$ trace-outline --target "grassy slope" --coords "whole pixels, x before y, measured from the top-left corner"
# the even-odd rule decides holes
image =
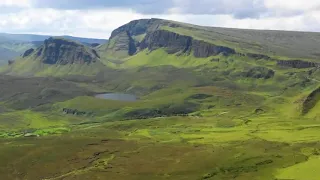
[[[70,75],[74,75],[93,76],[95,75],[102,70],[104,66],[100,63],[99,62],[88,65],[89,64],[84,64],[62,65],[48,65],[35,61],[22,60],[20,61],[16,61],[14,65],[12,66],[8,66],[2,67],[4,72],[9,71],[8,75],[16,75],[21,76],[27,75],[42,76],[54,76],[61,77]]]
[[[178,56],[166,54],[164,50],[160,49],[152,52],[142,52],[126,60],[117,67],[127,73],[130,69],[132,74],[120,75],[115,74],[109,77],[115,81],[122,80],[122,84],[128,81],[132,86],[151,87],[165,81],[166,87],[143,96],[136,102],[120,102],[96,99],[92,97],[82,96],[62,102],[55,103],[40,112],[22,110],[17,112],[2,114],[3,119],[8,119],[11,123],[18,119],[15,130],[9,128],[11,124],[3,124],[2,142],[1,155],[10,150],[15,152],[10,157],[2,158],[3,167],[0,171],[3,178],[15,177],[37,179],[75,179],[113,177],[113,179],[198,179],[234,179],[243,180],[254,178],[269,180],[275,178],[284,179],[301,177],[301,173],[296,173],[295,168],[306,168],[318,163],[310,158],[316,157],[320,146],[316,143],[319,137],[318,126],[320,120],[317,111],[318,105],[305,116],[299,116],[300,100],[317,87],[317,82],[312,81],[304,85],[300,84],[308,74],[308,70],[284,69],[276,67],[274,62],[235,57],[212,57],[204,59],[198,59],[191,56]],[[199,109],[188,117],[179,116],[120,121],[114,121],[126,119],[126,113],[143,109],[160,109],[164,106],[184,104],[186,101],[199,104]],[[276,71],[275,77],[266,80],[240,76],[242,73],[255,66],[267,67]],[[193,87],[198,81],[193,82],[191,77],[179,77],[180,73],[174,74],[179,69],[184,69],[204,78],[204,84],[198,87]],[[82,111],[93,112],[94,116],[62,115],[61,108],[76,109]],[[36,157],[40,158],[33,166],[38,169],[44,166],[56,170],[37,172],[23,167]],[[31,129],[34,134],[41,135],[36,140],[19,138],[23,129]],[[5,166],[12,160],[17,171],[27,173],[24,175],[9,175],[10,170]],[[167,71],[168,76],[164,76],[160,66],[169,64],[174,67],[172,71]],[[205,99],[190,99],[190,95],[205,94],[212,96]],[[49,156],[43,152],[60,151],[60,149],[70,149],[62,153],[55,153]],[[100,83],[99,91],[109,91],[108,87]],[[20,149],[14,147],[23,144],[30,144]],[[305,148],[312,148],[311,153],[305,154]],[[60,163],[68,164],[61,169],[57,167]],[[173,77],[177,78],[175,83],[168,83]],[[264,112],[255,113],[258,108],[262,108]],[[86,88],[96,88],[85,84]],[[210,61],[219,58],[219,62]],[[64,161],[69,158],[75,161]],[[19,162],[16,157],[23,158]],[[89,163],[86,159],[93,159]]]
[[[258,60],[235,56],[225,57],[195,58],[190,55],[168,55],[162,48],[151,52],[144,51],[117,63],[106,61],[106,65],[115,69],[105,70],[100,77],[103,81],[96,83],[88,81],[75,83],[78,87],[97,92],[120,91],[139,94],[139,100],[135,102],[121,102],[98,99],[89,96],[81,95],[61,101],[13,112],[8,111],[0,114],[1,129],[0,150],[0,179],[102,179],[106,177],[117,180],[128,179],[206,179],[217,180],[234,179],[238,180],[259,179],[265,180],[276,179],[312,179],[319,163],[320,146],[318,142],[320,137],[319,130],[319,102],[307,115],[301,116],[301,101],[318,86],[319,82],[309,79],[318,79],[318,73],[310,74],[308,69],[289,69],[277,67],[274,61]],[[197,104],[198,108],[187,116],[155,117],[128,120],[127,113],[151,109],[162,110],[166,107],[180,106],[189,103]],[[96,74],[96,69],[83,67],[81,71],[74,71],[69,67],[43,67],[38,71],[42,65],[34,63],[32,71],[37,71],[37,75],[57,74],[63,76],[69,73],[88,75]],[[244,76],[250,69],[258,66],[274,70],[276,75],[269,79],[260,79]],[[62,107],[93,113],[93,115],[67,115],[62,113]],[[29,66],[20,61],[15,70],[23,73],[31,70]],[[33,138],[20,138],[26,128],[41,137]],[[232,46],[235,42],[224,41],[220,43]],[[205,98],[191,98],[200,94],[206,94]],[[192,34],[203,39],[202,32]],[[231,30],[227,34],[235,33]],[[4,107],[9,108],[5,102]]]
[[[206,27],[184,24],[179,27],[174,27],[163,26],[160,28],[167,30],[179,33],[180,34],[191,36],[197,39],[204,40],[219,45],[231,47],[240,52],[251,52],[255,53],[264,54],[274,57],[287,58],[300,58],[318,61],[320,55],[316,52],[320,50],[313,47],[318,46],[320,38],[319,33],[305,32],[276,31],[264,31],[221,28]]]

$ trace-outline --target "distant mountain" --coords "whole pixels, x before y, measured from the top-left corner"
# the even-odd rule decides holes
[[[43,41],[51,37],[55,37],[53,36],[47,35],[43,35],[25,34],[14,34],[4,33],[0,33],[0,42],[5,42],[9,41],[11,42],[13,41],[24,42]],[[84,38],[80,37],[66,36],[58,36],[56,37],[61,37],[72,40],[81,42],[82,43],[89,43],[87,44],[97,43],[102,44],[107,42],[107,40],[105,39]]]
[[[30,49],[23,54],[23,58],[26,58],[30,56],[34,56],[31,58],[37,59],[43,63],[48,64],[58,64],[62,65],[71,64],[88,64],[96,62],[99,57],[94,49],[86,46],[75,41],[69,40],[62,38],[56,38],[58,37],[52,38],[52,37],[45,40],[41,46],[36,49]]]
[[[156,48],[153,46],[175,48],[182,45],[188,46],[189,41],[181,42],[184,40],[198,40],[213,45],[227,47],[233,49],[238,52],[260,54],[277,57],[300,58],[318,60],[320,57],[320,48],[319,44],[320,40],[320,33],[310,32],[279,31],[269,30],[257,30],[241,29],[199,26],[195,25],[172,21],[159,19],[143,19],[132,21],[114,30],[109,39],[109,48],[104,47],[100,50],[106,53],[105,50],[109,49],[109,55],[118,54],[114,51],[126,52],[127,55],[132,54],[132,42],[128,39],[134,39],[138,51],[140,47]],[[126,42],[126,49],[124,49],[124,42]],[[123,52],[119,54],[123,57]]]
[[[14,74],[25,75],[43,75],[41,76],[49,75],[60,76],[72,74],[85,75],[93,75],[99,72],[100,69],[105,66],[99,60],[100,56],[97,54],[96,50],[91,47],[76,41],[75,41],[60,37],[50,37],[42,42],[38,47],[28,49],[20,56],[8,66],[7,72]]]
[[[0,65],[6,64],[8,60],[11,60],[16,58],[27,50],[31,48],[36,48],[40,46],[43,42],[45,40],[51,37],[52,36],[47,35],[43,35],[23,34],[16,34],[0,33]],[[97,44],[103,44],[107,42],[107,40],[103,39],[94,39],[77,37],[69,36],[61,36],[61,38],[67,39],[79,42],[86,45],[91,46],[97,46]]]

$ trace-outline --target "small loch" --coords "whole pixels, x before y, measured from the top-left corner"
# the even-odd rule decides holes
[[[119,101],[137,101],[138,98],[134,95],[130,94],[116,93],[106,93],[102,94],[98,94],[94,96],[97,98],[102,99],[114,100]]]

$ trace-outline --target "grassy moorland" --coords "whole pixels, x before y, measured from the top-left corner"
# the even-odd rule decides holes
[[[110,81],[96,83],[72,82],[80,93],[73,98],[69,94],[65,99],[55,100],[58,96],[51,94],[52,101],[36,104],[31,108],[17,106],[24,102],[28,102],[28,98],[18,101],[3,101],[4,112],[0,114],[1,128],[0,151],[1,165],[0,172],[1,179],[103,179],[107,177],[114,179],[263,179],[315,179],[314,171],[319,163],[319,122],[318,103],[305,115],[301,115],[301,100],[319,85],[313,81],[307,81],[304,85],[299,83],[306,72],[298,71],[292,79],[283,81],[291,70],[282,69],[273,79],[254,79],[234,76],[232,80],[224,79],[211,81],[211,77],[229,70],[209,72],[203,76],[204,69],[189,75],[172,78],[161,77],[162,68],[150,67],[140,75],[133,70],[127,74],[136,74],[121,83],[125,86],[116,88]],[[137,87],[145,87],[137,102],[126,102],[98,99],[88,95],[94,92],[112,92],[130,88],[126,83],[135,87],[130,93],[141,90]],[[83,115],[65,114],[62,108],[75,109],[88,114]],[[163,87],[158,90],[154,90],[155,83],[150,80],[156,80],[163,83]],[[39,137],[24,137],[26,132]],[[167,76],[173,77],[176,73],[173,69]],[[56,81],[51,84],[53,89],[58,89]],[[16,99],[23,99],[22,95],[17,95]],[[48,86],[44,84],[38,91]],[[136,77],[145,78],[134,81]],[[291,89],[284,88],[291,85]],[[204,82],[200,87],[199,82]]]
[[[147,180],[151,179],[198,180],[246,180],[250,179],[269,180],[316,180],[319,175],[320,155],[319,133],[320,125],[320,101],[319,88],[320,72],[318,67],[295,68],[279,66],[276,59],[233,54],[225,55],[221,54],[208,57],[196,57],[191,53],[168,53],[166,47],[151,50],[145,49],[131,55],[125,54],[124,43],[127,39],[141,42],[146,33],[125,36],[115,37],[107,44],[99,46],[98,52],[105,48],[113,49],[111,53],[102,55],[99,62],[87,64],[46,64],[30,58],[21,58],[14,66],[6,67],[1,72],[11,75],[24,75],[24,77],[0,75],[0,167],[0,179],[41,179],[45,180],[80,179]],[[260,31],[245,30],[240,32],[253,33],[250,37],[235,30],[193,26],[178,23],[179,26],[164,26],[165,29],[187,35],[200,39],[206,39],[215,44],[236,47],[234,36],[247,52],[263,53],[259,49],[245,43],[253,37],[261,37],[254,42],[269,42],[264,45],[274,48],[282,43],[281,39],[271,39],[278,35],[284,42],[288,36],[300,34],[294,32]],[[137,95],[138,101],[121,101],[98,99],[95,94],[118,92]],[[289,43],[285,51],[276,51],[272,57],[293,58],[285,55],[303,45]],[[304,57],[313,61],[317,61],[315,54],[309,56],[307,52],[297,51],[294,57]],[[308,38],[317,38],[317,33],[298,36],[308,42]],[[224,32],[217,40],[220,31]],[[262,40],[266,36],[272,38]],[[275,41],[272,46],[269,41]],[[117,45],[119,38],[122,42]]]

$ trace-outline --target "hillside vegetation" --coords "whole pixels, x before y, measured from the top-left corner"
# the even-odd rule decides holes
[[[320,121],[320,80],[319,59],[320,33],[247,30],[205,27],[158,19],[143,19],[130,22],[114,30],[107,43],[92,47],[64,38],[49,38],[35,48],[29,49],[13,62],[1,69],[0,90],[0,179],[82,179],[147,180],[151,179],[198,180],[246,180],[251,179],[272,180],[316,180],[320,163],[319,125]],[[98,98],[94,95],[106,93],[123,93],[137,96],[137,101],[121,101]]]

